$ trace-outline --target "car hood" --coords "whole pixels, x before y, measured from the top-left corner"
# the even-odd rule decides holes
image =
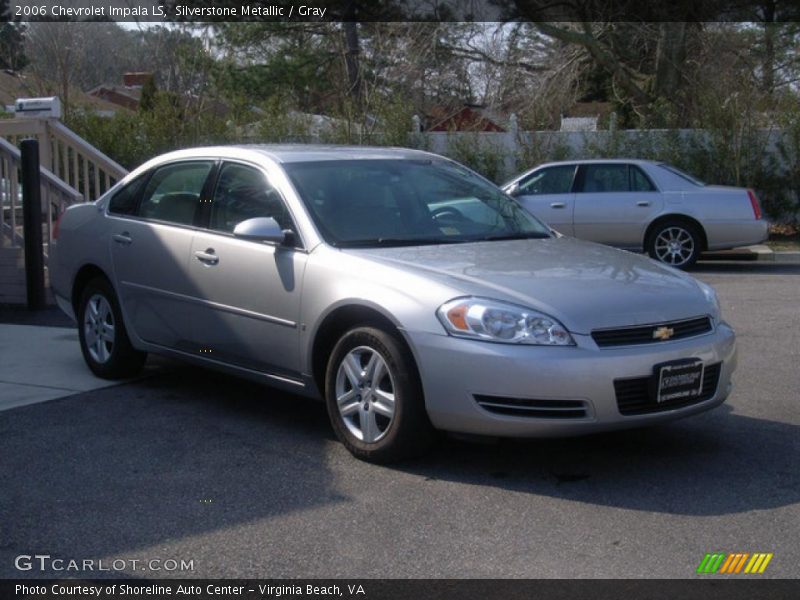
[[[405,247],[347,250],[346,252],[430,278],[461,295],[474,295],[509,301],[545,312],[557,318],[572,332],[589,334],[593,329],[648,324],[689,318],[713,313],[713,308],[696,281],[690,276],[640,255],[567,237],[556,238]]]

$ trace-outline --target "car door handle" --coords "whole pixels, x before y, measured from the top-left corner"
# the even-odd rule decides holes
[[[209,265],[216,265],[219,261],[219,257],[215,253],[214,249],[209,248],[205,251],[198,251],[194,252],[194,255],[199,261]]]
[[[550,204],[550,208],[561,209],[566,207],[566,203],[562,202],[554,202]]]
[[[649,201],[638,201],[637,204],[637,206],[642,207],[647,207],[651,205],[651,202]]]
[[[122,245],[129,245],[132,243],[132,239],[127,231],[120,234],[116,234],[112,235],[113,241]]]

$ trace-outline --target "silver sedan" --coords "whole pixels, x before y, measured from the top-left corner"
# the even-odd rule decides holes
[[[668,164],[650,161],[618,159],[614,160],[590,160],[548,163],[526,172],[505,184],[503,188],[531,212],[562,234],[636,251],[646,251],[652,258],[678,268],[691,266],[705,250],[720,250],[759,243],[767,239],[768,228],[755,193],[750,189],[708,185]]]
[[[419,151],[376,148],[252,146],[203,148],[176,152],[154,159],[134,171],[95,203],[70,207],[61,218],[51,264],[51,280],[57,303],[78,322],[81,350],[90,369],[100,377],[119,378],[136,374],[149,352],[168,355],[324,400],[336,435],[356,457],[382,463],[418,454],[432,444],[436,430],[495,436],[561,436],[647,425],[705,411],[722,403],[730,393],[736,361],[734,333],[722,318],[714,290],[687,275],[641,256],[555,234],[494,185],[451,160]]]

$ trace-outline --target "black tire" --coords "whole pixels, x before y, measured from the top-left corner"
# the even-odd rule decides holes
[[[656,225],[647,238],[646,249],[650,257],[664,264],[680,269],[686,269],[694,264],[703,250],[703,235],[697,226],[690,222],[676,219],[662,222]],[[674,240],[675,245],[670,248],[670,240]]]
[[[112,286],[108,280],[102,277],[98,277],[89,281],[82,292],[77,313],[79,337],[82,354],[89,368],[97,376],[106,379],[120,379],[132,377],[140,372],[146,359],[146,353],[133,349],[126,331],[118,301]],[[92,344],[92,338],[97,339],[98,333],[103,333],[103,326],[107,330],[109,325],[113,327],[112,340]],[[91,310],[98,315],[105,315],[93,319]],[[94,307],[88,307],[91,301]],[[101,311],[96,310],[99,305]]]
[[[417,369],[412,357],[401,341],[395,335],[374,327],[365,326],[352,329],[343,335],[332,351],[326,371],[325,384],[325,395],[328,413],[334,430],[338,438],[355,457],[370,462],[383,464],[420,456],[429,450],[436,438],[435,431],[430,422],[425,409],[423,392]],[[342,364],[346,357],[368,367],[371,356],[369,352],[378,353],[389,376],[381,374],[376,382],[362,381],[371,385],[360,390],[355,387]],[[346,406],[359,406],[352,416],[343,416],[337,401],[337,384],[341,398],[355,391],[355,396]],[[389,405],[377,394],[390,392],[394,395],[393,414],[391,418],[381,413]],[[368,419],[372,416],[375,429],[365,428],[380,435],[372,442],[362,426],[362,414]],[[365,368],[360,374],[367,373]]]

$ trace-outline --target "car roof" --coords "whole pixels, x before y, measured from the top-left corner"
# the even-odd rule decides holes
[[[637,164],[644,164],[657,165],[662,163],[659,161],[631,158],[609,158],[607,159],[585,159],[569,160],[549,162],[538,166],[537,168],[545,166],[570,165],[587,164],[609,164],[622,163],[626,164],[630,163]]]
[[[597,159],[581,159],[556,161],[539,164],[520,173],[500,185],[502,189],[526,177],[532,173],[546,167],[587,165],[596,164],[625,164],[646,165],[659,166],[664,162],[651,160],[631,158],[601,158]]]
[[[343,160],[406,159],[441,158],[433,154],[423,151],[404,148],[388,147],[322,145],[310,144],[243,144],[237,145],[192,148],[173,152],[158,157],[160,162],[167,160],[197,157],[218,156],[222,158],[233,158],[257,155],[265,156],[278,163],[290,163]]]

